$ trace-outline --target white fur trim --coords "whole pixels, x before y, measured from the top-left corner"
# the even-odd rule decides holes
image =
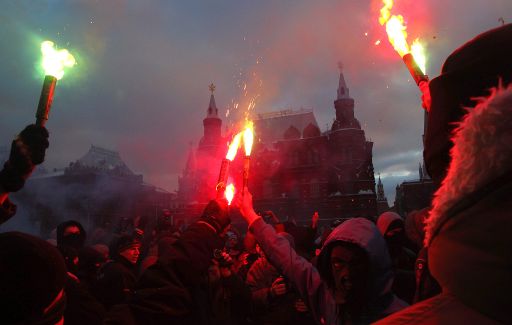
[[[440,187],[435,193],[430,214],[426,221],[425,245],[428,246],[432,239],[433,235],[444,221],[446,212],[458,202],[464,196],[480,188],[490,181],[502,175],[512,169],[512,84],[506,88],[500,86],[491,90],[490,96],[486,98],[480,98],[478,104],[473,108],[467,109],[468,113],[456,129],[452,138],[454,145],[450,152],[452,159],[447,175]]]

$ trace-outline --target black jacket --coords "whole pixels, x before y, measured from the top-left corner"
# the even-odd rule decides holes
[[[137,281],[135,269],[137,268],[123,257],[119,256],[114,260],[108,262],[99,270],[98,279],[94,287],[95,296],[102,302],[107,309],[114,305],[127,302],[133,293]]]
[[[223,248],[223,242],[212,227],[203,222],[194,223],[183,233],[182,237],[173,244],[171,249],[167,251],[165,256],[160,256],[158,262],[143,273],[136,286],[136,290],[129,303],[112,307],[104,323],[129,325],[136,324],[198,324],[201,314],[201,305],[195,293],[200,291],[201,276],[205,274],[213,256],[213,250]]]

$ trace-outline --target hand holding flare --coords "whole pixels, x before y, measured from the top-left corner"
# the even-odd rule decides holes
[[[64,76],[64,67],[71,67],[77,63],[74,58],[66,49],[58,50],[54,49],[54,43],[50,41],[44,41],[41,45],[41,50],[43,57],[42,65],[45,72],[45,77],[36,115],[36,124],[43,127],[48,119],[49,112],[51,108],[54,93],[57,80],[61,79]]]
[[[243,137],[245,153],[243,169],[243,189],[247,188],[248,186],[248,182],[250,162],[250,156],[252,149],[254,139],[253,124],[252,122],[248,122],[245,131],[244,129]]]
[[[383,0],[384,5],[380,12],[379,23],[386,26],[386,31],[390,42],[398,53],[402,58],[413,78],[425,97],[425,98],[430,95],[425,92],[429,89],[424,85],[428,85],[429,77],[425,74],[426,68],[426,58],[423,45],[420,43],[419,39],[415,39],[412,45],[410,47],[407,41],[407,36],[406,27],[404,23],[404,19],[402,15],[392,15],[391,10],[393,6],[393,0]],[[423,105],[428,110],[429,105]]]
[[[224,197],[224,193],[226,189],[226,185],[229,172],[229,168],[230,162],[234,160],[235,157],[242,138],[242,133],[235,134],[235,136],[229,146],[228,152],[225,159],[222,160],[218,181],[216,187],[217,195],[218,199]]]

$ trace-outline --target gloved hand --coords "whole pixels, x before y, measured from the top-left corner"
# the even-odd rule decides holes
[[[223,199],[218,199],[216,200],[211,200],[207,205],[204,210],[200,220],[206,222],[215,228],[217,232],[217,234],[221,234],[231,222],[228,211],[228,204],[227,200]]]
[[[26,127],[12,143],[9,159],[0,173],[0,185],[5,192],[15,192],[21,189],[24,185],[25,181],[30,175],[37,164],[41,164],[44,160],[45,152],[49,145],[48,139],[49,135],[48,131],[43,127],[32,124]]]
[[[19,135],[18,139],[22,141],[28,148],[32,164],[37,165],[41,164],[44,161],[46,149],[49,147],[49,133],[45,127],[34,125],[36,124],[31,124],[26,127]]]

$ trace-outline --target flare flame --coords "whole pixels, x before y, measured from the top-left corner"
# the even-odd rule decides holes
[[[393,0],[383,0],[383,6],[380,11],[379,23],[385,26],[389,41],[401,57],[409,53],[413,56],[416,62],[424,74],[426,73],[426,57],[424,48],[419,39],[415,39],[411,47],[407,41],[407,33],[403,15],[392,15],[391,12],[394,4]]]
[[[230,205],[234,197],[235,193],[235,188],[233,184],[231,183],[229,184],[228,184],[225,190],[225,197],[228,202],[228,205]]]
[[[246,123],[246,127],[243,134],[244,147],[246,156],[250,156],[251,153],[254,140],[253,122],[251,121],[250,121]]]
[[[229,146],[228,152],[226,156],[226,159],[233,161],[236,155],[238,148],[239,148],[242,136],[242,135],[241,131],[240,133],[236,134]]]
[[[44,70],[46,75],[54,76],[55,78],[60,79],[64,76],[64,67],[71,67],[75,65],[76,61],[74,57],[70,54],[68,50],[64,49],[58,50],[54,47],[54,43],[50,41],[45,41],[41,43],[41,50],[43,57],[42,66]]]

